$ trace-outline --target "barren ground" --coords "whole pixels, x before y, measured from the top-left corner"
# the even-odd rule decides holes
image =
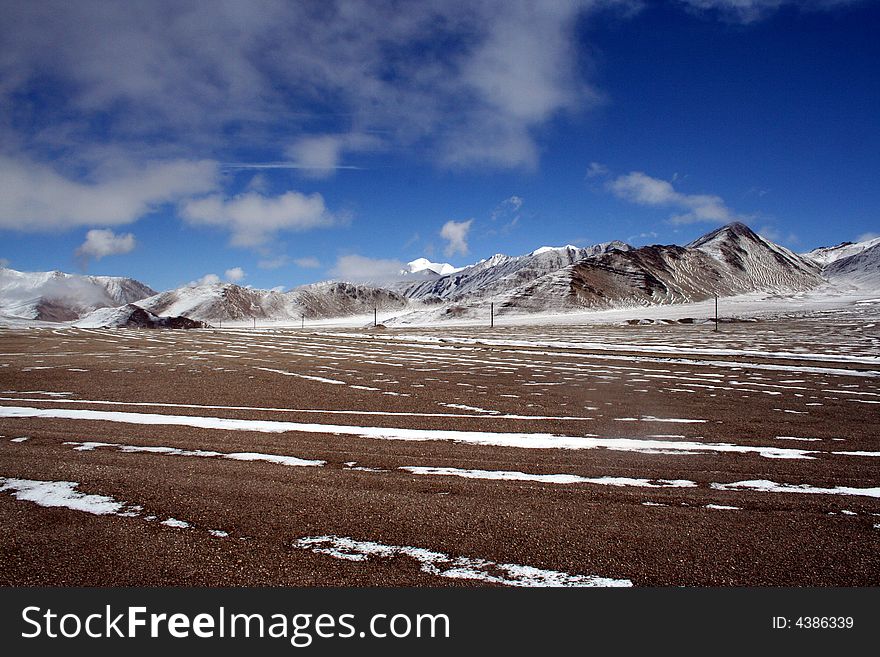
[[[880,332],[869,311],[724,325],[717,335],[706,325],[512,327],[367,331],[233,330],[180,331],[52,329],[0,331],[0,488],[0,576],[3,585],[476,585],[517,578],[498,564],[529,566],[569,577],[589,575],[650,586],[805,585],[880,585]],[[123,512],[102,515],[28,501],[15,481],[74,482],[77,494],[101,495],[126,504]],[[430,550],[447,556],[420,560],[389,548],[367,557],[371,543]],[[310,465],[262,460],[273,454],[324,463]],[[306,537],[338,537],[360,542],[354,551],[336,539],[297,543]],[[549,480],[525,475],[576,475]],[[224,425],[214,417],[247,421]],[[188,527],[161,524],[172,517]]]

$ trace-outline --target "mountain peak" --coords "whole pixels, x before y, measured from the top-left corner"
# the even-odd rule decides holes
[[[736,221],[720,227],[698,238],[686,246],[690,248],[696,248],[707,245],[738,238],[745,238],[754,241],[759,241],[761,238],[750,228],[742,222]]]
[[[448,263],[435,263],[423,257],[421,257],[407,263],[407,268],[404,273],[431,272],[441,276],[447,275],[462,270]]]
[[[530,255],[539,255],[543,253],[555,251],[559,251],[578,250],[578,247],[568,244],[568,245],[556,247],[550,246],[543,246],[531,252]]]

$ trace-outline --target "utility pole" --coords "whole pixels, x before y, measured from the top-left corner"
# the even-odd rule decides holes
[[[377,319],[377,309],[378,308],[374,307],[374,327],[377,327],[378,324]]]
[[[301,317],[301,329],[304,329],[304,314],[302,314]]]
[[[494,328],[494,302],[490,302],[490,328]]]
[[[257,318],[253,317],[253,327],[255,330],[256,326],[256,319]]]
[[[714,320],[715,322],[715,326],[714,331],[718,333],[718,295],[716,294],[714,295],[715,305],[715,316]]]

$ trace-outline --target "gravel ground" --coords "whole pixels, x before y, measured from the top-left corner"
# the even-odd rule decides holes
[[[860,586],[880,584],[880,361],[880,334],[868,312],[724,325],[718,335],[705,325],[514,327],[367,331],[219,330],[182,331],[49,329],[0,332],[0,489],[0,583],[8,585],[165,585],[472,586],[498,583],[496,564],[517,564],[561,573],[627,580],[637,586]],[[299,538],[329,536],[425,549],[482,563],[479,578],[462,578],[402,554],[341,558],[302,547]],[[137,508],[133,513],[101,515],[20,499],[8,482],[16,479],[75,483],[79,493],[105,496]],[[324,462],[306,466],[223,457],[235,453],[284,456]],[[566,474],[593,481],[499,480],[499,473]],[[721,489],[716,486],[758,480],[789,486],[783,491]],[[572,450],[548,447],[545,435],[607,440],[598,447],[574,440]],[[404,467],[443,468],[481,478],[411,472]],[[230,426],[197,427],[194,418],[244,420]],[[612,486],[594,480],[609,477],[643,480],[641,485]],[[503,433],[520,437],[516,447],[498,440]],[[161,524],[170,517],[188,523],[184,528]],[[674,487],[657,480],[686,480],[688,487]],[[146,447],[176,448],[178,452],[142,451]],[[179,454],[203,449],[219,455]],[[80,450],[83,442],[108,443]]]

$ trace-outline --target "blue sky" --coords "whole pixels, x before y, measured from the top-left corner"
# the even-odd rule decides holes
[[[519,2],[515,0],[394,2],[237,2],[25,3],[2,0],[0,32],[0,261],[20,270],[61,270],[136,277],[161,290],[210,276],[265,288],[296,285],[331,278],[378,277],[419,256],[463,265],[500,252],[518,255],[543,245],[587,244],[619,238],[635,244],[684,243],[724,223],[738,219],[797,252],[880,233],[880,87],[878,82],[880,3],[864,0],[728,0]]]

